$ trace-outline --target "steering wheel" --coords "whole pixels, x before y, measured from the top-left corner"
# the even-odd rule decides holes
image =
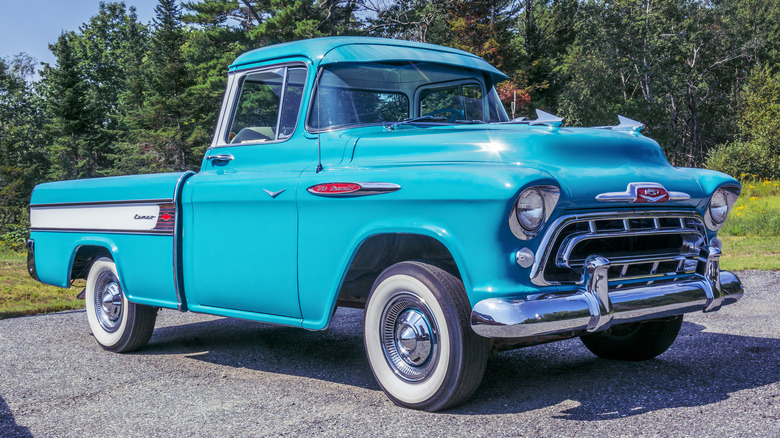
[[[246,127],[241,129],[230,141],[231,144],[246,142],[257,141],[263,141],[272,140],[270,137],[250,127]]]
[[[463,113],[459,110],[454,108],[448,107],[449,108],[444,108],[433,111],[425,115],[434,116],[438,114],[447,113],[452,113],[452,114],[447,121],[452,122],[459,119],[463,119]]]

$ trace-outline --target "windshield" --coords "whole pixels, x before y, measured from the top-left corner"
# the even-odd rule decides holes
[[[321,73],[308,122],[309,129],[317,131],[352,126],[393,123],[424,116],[418,123],[438,124],[445,123],[480,123],[509,121],[493,87],[486,93],[483,75],[475,71],[437,64],[403,62],[382,64],[336,64],[328,66]]]

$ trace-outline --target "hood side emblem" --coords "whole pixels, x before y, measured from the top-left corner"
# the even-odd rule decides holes
[[[669,201],[680,201],[687,200],[691,198],[689,194],[682,192],[667,191],[661,184],[652,182],[636,182],[629,183],[625,192],[610,192],[597,195],[595,199],[601,202],[616,202],[639,203],[661,203]]]
[[[263,189],[263,191],[273,198],[275,198],[281,194],[287,190],[285,189],[283,189],[279,191],[273,192],[266,189]]]
[[[393,183],[375,182],[329,182],[313,185],[306,190],[310,193],[317,196],[332,197],[350,197],[385,194],[400,190],[401,186]]]

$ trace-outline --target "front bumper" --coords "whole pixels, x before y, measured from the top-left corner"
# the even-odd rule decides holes
[[[606,258],[594,255],[587,258],[581,282],[582,286],[576,293],[559,293],[542,295],[533,299],[492,298],[479,301],[471,311],[471,328],[480,336],[492,338],[520,338],[578,332],[590,333],[605,330],[613,325],[669,317],[697,311],[708,312],[718,310],[721,306],[737,302],[743,296],[743,287],[737,276],[730,272],[719,270],[720,249],[709,246],[702,254],[696,274],[681,280],[639,286],[609,287],[607,274],[611,264]]]

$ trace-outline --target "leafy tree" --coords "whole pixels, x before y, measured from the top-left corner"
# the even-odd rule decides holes
[[[567,79],[562,73],[566,58],[566,52],[574,41],[576,34],[574,30],[579,14],[581,2],[574,0],[522,0],[513,31],[515,36],[512,44],[517,50],[517,63],[512,77],[526,93],[528,99],[520,105],[526,108],[526,113],[530,115],[535,107],[551,111],[556,111],[558,104],[557,99]]]
[[[615,1],[593,0],[584,8],[582,20],[578,20],[577,38],[569,51],[565,72],[570,79],[561,96],[561,112],[573,122],[587,124],[611,124],[618,113],[646,122],[650,134],[661,142],[673,163],[680,165],[696,165],[702,162],[708,149],[729,136],[733,129],[734,91],[742,73],[741,64],[747,57],[752,42],[734,38],[735,29],[724,17],[731,4],[713,4],[695,0],[621,0]]]
[[[511,36],[509,30],[517,10],[512,0],[492,0],[477,2],[465,0],[452,0],[448,2],[450,30],[452,38],[451,46],[476,54],[500,69],[511,68],[515,63],[514,55],[511,45]]]
[[[780,73],[767,66],[754,68],[744,90],[742,105],[738,122],[738,137],[736,141],[721,144],[709,152],[706,163],[707,167],[725,172],[737,177],[744,175],[756,175],[761,178],[771,179],[780,178]]]
[[[440,44],[447,44],[449,31],[447,0],[401,0],[397,1],[363,0],[360,6],[363,11],[372,14],[367,20],[367,26],[364,31],[368,34],[374,36]]]

